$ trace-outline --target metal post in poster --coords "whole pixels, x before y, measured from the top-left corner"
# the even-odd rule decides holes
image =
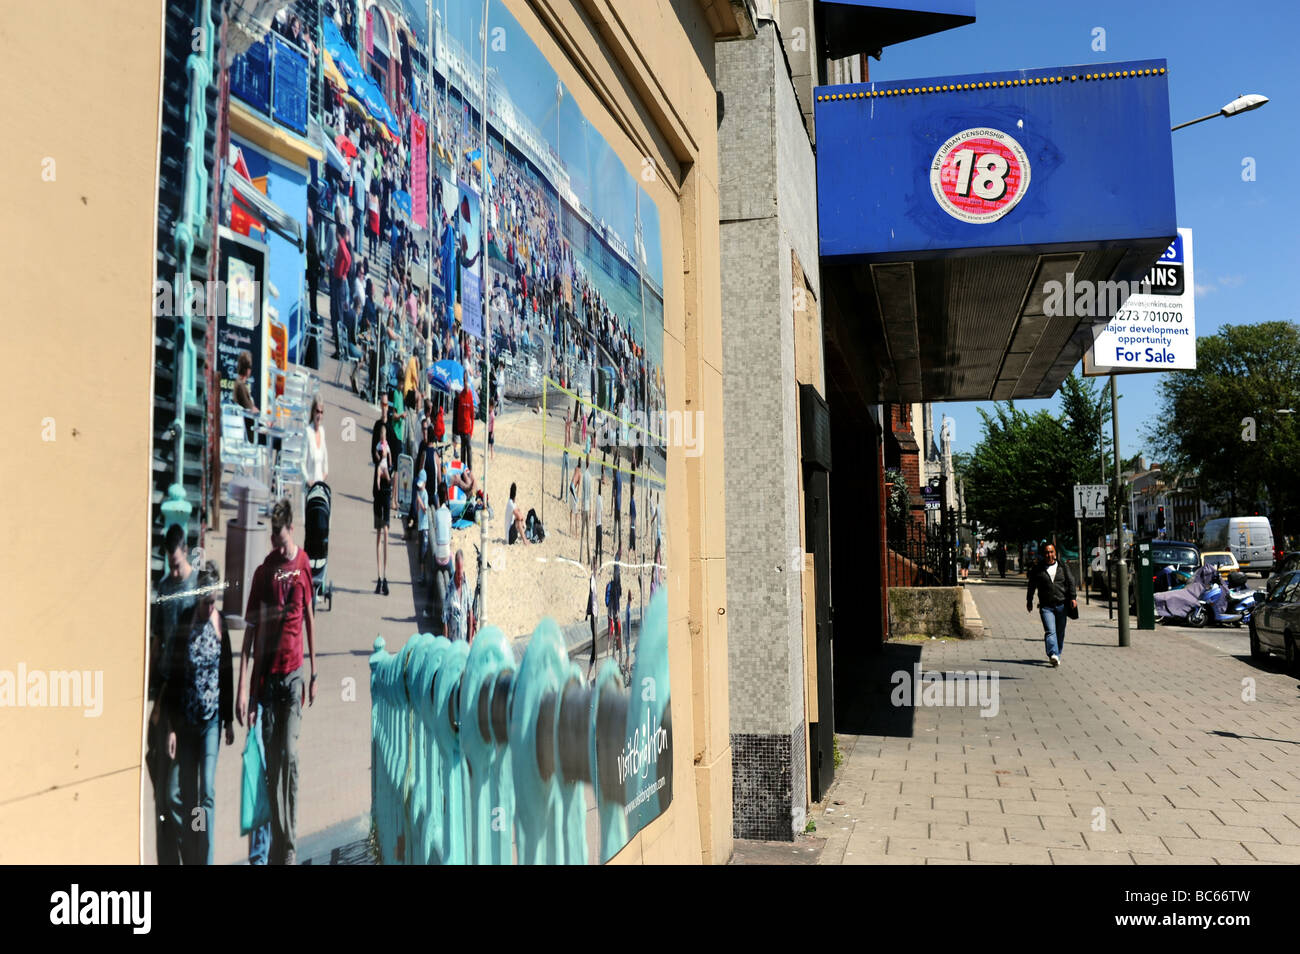
[[[488,80],[487,56],[488,42],[488,15],[490,0],[484,0],[482,26],[482,83],[480,101],[480,142],[482,167],[480,215],[481,245],[481,267],[480,306],[482,310],[484,371],[480,387],[485,402],[482,457],[483,463],[483,487],[486,500],[489,446],[487,422],[490,418],[492,403],[490,365],[491,337],[489,309],[482,304],[486,294],[488,264],[487,205],[489,199],[489,152],[487,138]],[[488,564],[488,520],[485,516],[480,522],[483,567],[479,571],[480,584],[479,626],[487,619],[487,580],[485,574]]]
[[[425,129],[426,163],[426,227],[428,238],[426,261],[426,313],[428,325],[426,329],[426,371],[433,366],[433,308],[432,275],[433,241],[436,218],[433,207],[433,135],[437,125],[434,114],[435,91],[433,75],[433,0],[427,0],[426,41],[426,74],[427,86],[426,105],[428,120]]]

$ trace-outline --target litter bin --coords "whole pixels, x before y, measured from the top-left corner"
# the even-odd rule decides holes
[[[231,483],[231,493],[237,504],[237,516],[227,523],[227,534],[225,576],[227,583],[222,605],[222,612],[234,629],[243,629],[243,618],[253,574],[270,550],[270,523],[260,519],[260,513],[266,504],[269,496],[266,485],[252,477],[238,477]]]

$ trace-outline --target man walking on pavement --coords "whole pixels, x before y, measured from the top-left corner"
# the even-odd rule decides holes
[[[1056,547],[1050,543],[1044,543],[1045,560],[1035,565],[1028,573],[1027,611],[1032,612],[1034,593],[1038,594],[1040,615],[1044,625],[1046,654],[1053,668],[1060,666],[1060,654],[1063,650],[1067,618],[1077,618],[1077,605],[1075,584],[1068,565],[1057,561]]]
[[[314,639],[311,568],[304,551],[293,541],[292,506],[287,498],[275,503],[271,515],[271,552],[254,573],[245,617],[247,626],[241,660],[236,718],[242,723],[247,713],[250,729],[258,717],[256,709],[249,710],[250,686],[244,677],[247,658],[251,649],[251,692],[260,703],[271,817],[270,864],[296,864],[296,805],[298,774],[298,744],[303,704],[315,704],[317,678]],[[310,664],[310,682],[304,680],[303,635],[305,633]]]

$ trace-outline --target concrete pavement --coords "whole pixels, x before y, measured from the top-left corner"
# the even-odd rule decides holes
[[[1286,674],[1280,659],[1251,663],[1243,632],[1159,627],[1154,632],[1132,629],[1131,646],[1122,650],[1104,604],[1080,605],[1080,619],[1069,623],[1060,669],[1047,665],[1037,610],[1026,614],[1023,581],[972,581],[967,584],[992,635],[982,640],[887,644],[866,677],[870,692],[849,702],[836,741],[845,757],[826,799],[812,813],[822,864],[1236,864],[1300,862],[1300,713],[1295,677]],[[997,673],[997,712],[984,718],[978,705],[891,705],[892,673],[911,673],[918,662],[923,671]]]

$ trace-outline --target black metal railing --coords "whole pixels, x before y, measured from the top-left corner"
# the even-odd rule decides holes
[[[914,518],[891,527],[886,535],[886,585],[890,587],[937,586],[955,586],[958,581],[957,514],[953,507],[938,511],[937,521],[927,512],[925,522]]]

